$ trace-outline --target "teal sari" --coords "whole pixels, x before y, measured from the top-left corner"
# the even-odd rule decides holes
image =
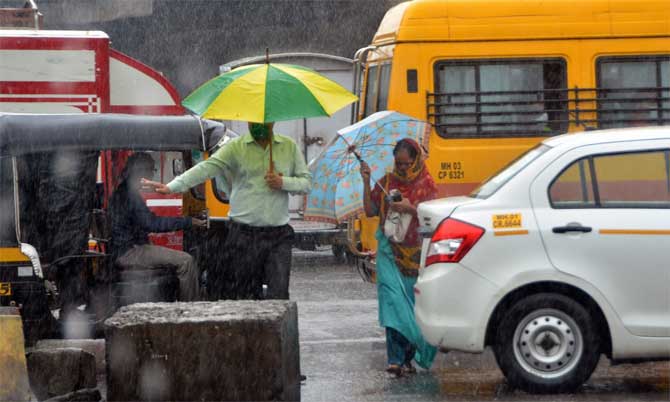
[[[379,228],[376,233],[376,237],[378,244],[376,262],[376,274],[379,309],[379,322],[382,327],[390,327],[401,333],[408,341],[416,347],[414,359],[420,367],[427,369],[431,366],[436,354],[436,348],[428,344],[424,339],[415,321],[414,310],[415,301],[413,288],[417,277],[409,277],[401,274],[396,264],[390,243]]]

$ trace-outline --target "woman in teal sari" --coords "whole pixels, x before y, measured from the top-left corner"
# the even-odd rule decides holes
[[[414,293],[413,289],[418,273],[420,253],[420,238],[417,231],[418,223],[416,207],[420,202],[434,199],[437,195],[437,188],[425,165],[421,147],[412,139],[403,139],[398,142],[393,151],[395,162],[394,171],[386,174],[372,190],[370,186],[370,168],[365,162],[361,162],[361,174],[364,184],[364,206],[367,217],[380,215],[380,224],[376,236],[378,243],[376,262],[380,325],[386,328],[387,358],[388,364],[387,371],[397,376],[416,372],[411,362],[413,358],[419,366],[428,369],[431,365],[437,350],[425,342],[415,321],[414,312]],[[412,215],[404,240],[397,242],[392,242],[384,235],[383,228],[389,211]],[[393,201],[384,196],[397,189],[402,195],[402,201]]]

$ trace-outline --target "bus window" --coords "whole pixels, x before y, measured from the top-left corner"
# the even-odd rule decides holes
[[[496,60],[442,61],[437,63],[435,69],[435,86],[437,93],[429,95],[429,103],[433,108],[432,116],[439,135],[445,138],[508,137],[547,136],[567,131],[566,72],[565,62],[560,59],[546,59],[532,60]]]
[[[670,59],[661,63],[661,85],[664,89],[661,93],[663,98],[666,98],[662,103],[664,111],[662,112],[664,113],[663,117],[666,119],[668,118],[668,114],[670,114]]]
[[[597,77],[599,98],[598,107],[598,118],[600,128],[605,128],[667,124],[670,120],[670,68],[670,57],[663,56],[659,57],[608,57],[599,59],[597,63]]]
[[[180,155],[184,158],[183,159],[184,166],[186,170],[189,169],[204,159],[202,151],[196,150],[192,150],[190,151],[184,152]],[[205,184],[201,183],[190,189],[191,196],[197,200],[204,201],[205,199]]]
[[[377,106],[377,111],[386,110],[388,102],[389,89],[391,70],[391,63],[386,63],[381,65],[380,69],[379,92]]]
[[[227,181],[225,177],[222,176],[211,179],[212,188],[213,192],[217,200],[225,204],[229,204],[229,198],[226,191],[230,191],[230,181]],[[204,156],[201,152],[193,151],[192,154],[193,159],[193,163],[196,164],[203,160],[204,160]],[[204,183],[198,187],[198,199],[205,199],[205,190]],[[217,146],[210,150],[210,155],[216,152],[221,147]],[[202,198],[199,198],[201,194],[202,194]]]
[[[438,86],[440,93],[449,93],[454,95],[443,100],[450,101],[454,105],[448,108],[446,106],[440,110],[451,114],[451,116],[441,116],[439,123],[452,124],[456,127],[460,127],[459,132],[463,134],[476,134],[476,128],[477,118],[475,114],[476,110],[474,104],[476,101],[476,96],[467,93],[474,93],[477,89],[475,85],[476,80],[475,78],[476,68],[473,66],[463,66],[455,65],[450,67],[445,66],[439,69]],[[446,133],[447,129],[439,131]]]
[[[157,166],[159,169],[161,182],[167,183],[173,180],[175,176],[173,169],[173,165],[175,160],[182,160],[182,152],[176,152],[170,151],[168,152],[163,152],[160,157],[160,161],[163,161]],[[155,155],[154,158],[158,157],[158,155]]]
[[[374,112],[375,108],[375,103],[377,91],[378,77],[378,65],[372,65],[367,67],[365,98],[365,103],[364,116],[366,117]]]
[[[372,65],[367,66],[367,72],[365,98],[365,103],[364,118],[378,111],[385,110],[387,107],[391,70],[391,63],[382,63],[384,64]]]
[[[230,188],[228,182],[223,177],[219,177],[212,180],[215,195],[218,200],[223,203],[229,203],[229,198],[227,194],[226,190]]]

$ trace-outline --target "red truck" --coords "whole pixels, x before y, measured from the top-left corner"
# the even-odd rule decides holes
[[[112,113],[155,115],[183,115],[185,111],[180,104],[180,98],[176,90],[162,74],[134,59],[110,47],[110,38],[102,31],[57,31],[34,29],[39,27],[40,18],[36,9],[20,9],[0,10],[0,24],[13,25],[10,29],[0,27],[0,112],[23,113]],[[127,154],[107,151],[100,156],[98,180],[103,190],[101,196],[103,207],[114,188]],[[180,195],[167,197],[156,194],[146,194],[147,204],[159,216],[181,216],[182,200]],[[171,179],[173,158],[179,157],[168,152],[153,154],[156,161],[156,180],[167,181]],[[176,249],[183,247],[181,233],[166,233],[153,235],[152,242]]]

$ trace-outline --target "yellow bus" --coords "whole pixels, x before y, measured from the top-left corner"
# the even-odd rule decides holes
[[[395,110],[433,123],[428,166],[442,197],[466,194],[508,162],[548,136],[602,128],[642,125],[667,125],[670,121],[670,0],[415,0],[399,4],[387,12],[369,46],[359,50],[355,56],[355,91],[361,100],[353,112],[354,121],[380,110]],[[374,223],[364,218],[361,237],[365,249],[374,249]]]

